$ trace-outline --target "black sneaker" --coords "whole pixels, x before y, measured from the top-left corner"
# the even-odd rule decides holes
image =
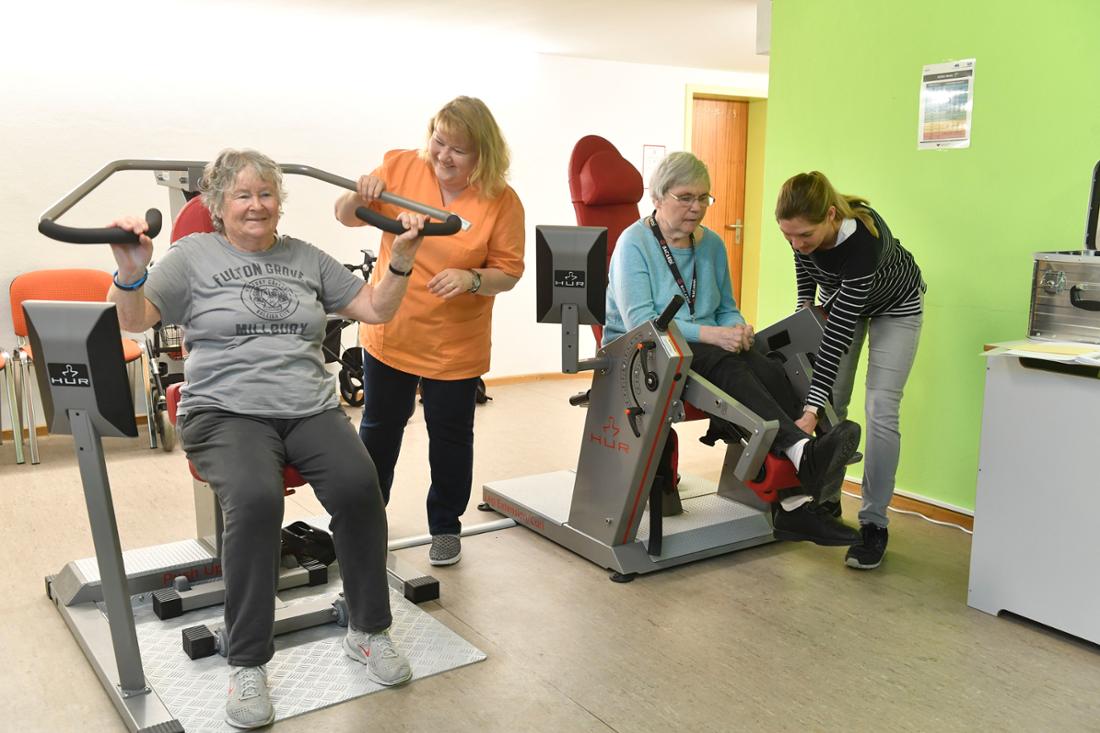
[[[861,430],[859,425],[844,419],[823,435],[810,439],[804,447],[802,457],[797,471],[802,488],[815,499],[819,498],[828,478],[844,467],[856,452],[860,440]]]
[[[865,570],[877,568],[881,564],[888,542],[888,531],[886,527],[881,528],[873,524],[862,524],[860,528],[861,541],[849,548],[845,558],[845,563],[848,567]]]
[[[790,541],[809,541],[822,546],[838,546],[853,545],[860,542],[861,536],[855,528],[847,526],[840,520],[832,515],[829,509],[820,504],[808,502],[791,511],[786,511],[779,507],[773,519],[773,533],[776,539]]]

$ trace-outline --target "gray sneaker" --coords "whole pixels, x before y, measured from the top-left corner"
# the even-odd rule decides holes
[[[229,724],[239,729],[250,729],[262,727],[271,724],[276,717],[271,701],[266,679],[266,667],[230,667],[228,698],[226,706],[226,719]]]
[[[461,541],[459,535],[451,534],[441,534],[432,536],[432,543],[429,554],[429,561],[431,565],[436,566],[451,565],[457,563],[461,557]]]
[[[383,685],[390,686],[398,685],[408,681],[412,676],[411,668],[407,659],[394,646],[387,632],[368,633],[354,630],[350,628],[345,638],[343,644],[346,655],[367,666],[368,672],[373,679]]]

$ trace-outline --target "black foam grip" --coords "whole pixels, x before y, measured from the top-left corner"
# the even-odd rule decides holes
[[[138,235],[118,227],[92,228],[80,228],[61,225],[54,221],[42,219],[37,227],[41,234],[58,241],[75,244],[138,244]],[[147,236],[153,238],[160,232],[162,225],[162,216],[160,211],[156,209],[149,209],[146,213],[145,218],[148,225]]]
[[[366,207],[358,207],[355,212],[356,216],[363,221],[375,227],[392,234],[399,235],[405,232],[406,228],[396,219],[392,219]],[[457,215],[452,214],[443,223],[428,223],[422,230],[423,236],[446,236],[455,234],[461,229],[462,221]]]
[[[655,324],[656,328],[660,331],[666,331],[669,324],[673,319],[675,315],[685,302],[683,297],[679,295],[674,295],[666,308],[658,317]]]

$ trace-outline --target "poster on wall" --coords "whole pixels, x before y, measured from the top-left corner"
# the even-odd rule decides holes
[[[650,180],[654,171],[666,155],[666,147],[663,145],[643,145],[643,160],[642,175],[644,188],[648,189]]]
[[[970,145],[973,104],[973,93],[975,58],[923,66],[920,96],[918,138],[918,149],[966,148]]]

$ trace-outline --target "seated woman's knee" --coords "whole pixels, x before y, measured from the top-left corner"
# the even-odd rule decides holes
[[[364,501],[368,502],[381,501],[380,487],[376,472],[372,464],[365,465],[358,461],[333,461],[324,479],[325,505],[331,514],[343,508],[361,507]]]
[[[227,521],[253,526],[258,529],[281,524],[284,510],[284,493],[282,481],[274,482],[257,481],[254,476],[251,480],[239,481],[225,486],[218,491]]]

